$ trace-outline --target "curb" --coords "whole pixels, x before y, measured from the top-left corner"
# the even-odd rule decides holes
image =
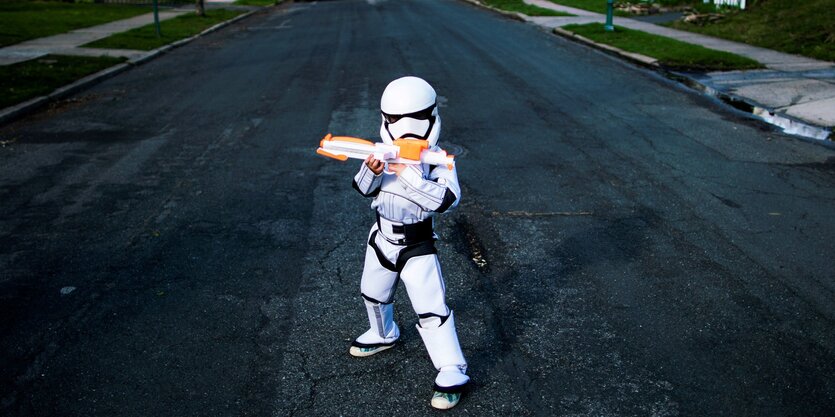
[[[262,10],[264,8],[253,10],[212,26],[197,34],[174,42],[148,52],[141,56],[84,77],[69,84],[58,88],[51,93],[44,96],[37,97],[21,103],[0,110],[0,125],[7,123],[37,110],[52,102],[60,100],[137,66],[145,63],[163,54],[231,24],[248,17]]]
[[[835,148],[835,132],[830,128],[813,124],[765,106],[746,98],[720,91],[702,83],[695,79],[686,75],[669,71],[663,70],[665,76],[690,88],[713,97],[738,110],[752,115],[767,123],[778,127],[788,134],[795,135],[812,140],[825,146]]]
[[[779,127],[786,133],[812,139],[827,146],[834,146],[835,133],[829,127],[819,126],[813,124],[774,110],[746,98],[716,90],[687,75],[669,70],[659,63],[657,59],[643,55],[622,50],[612,46],[599,43],[558,27],[553,30],[553,33],[573,41],[584,44],[622,58],[626,60],[659,72],[666,77],[700,92],[714,97],[738,110],[748,113],[769,124]]]
[[[517,12],[512,12],[499,9],[480,2],[477,0],[463,0],[478,7],[479,7],[491,10],[506,17],[523,22],[527,22],[527,16],[521,13]]]
[[[640,65],[657,69],[663,69],[657,59],[651,57],[636,53],[629,52],[612,46],[596,42],[570,31],[558,27],[553,30],[554,33],[578,42],[586,44],[613,54],[620,56]]]

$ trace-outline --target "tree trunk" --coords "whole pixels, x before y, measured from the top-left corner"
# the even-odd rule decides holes
[[[196,10],[195,10],[197,15],[203,17],[205,16],[205,11],[204,0],[196,0]]]

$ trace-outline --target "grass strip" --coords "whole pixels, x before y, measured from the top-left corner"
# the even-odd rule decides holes
[[[703,71],[752,69],[763,68],[762,64],[749,58],[740,56],[723,51],[719,51],[661,36],[616,26],[614,32],[605,32],[603,23],[592,23],[581,25],[568,25],[563,28],[599,43],[603,43],[627,51],[649,56],[658,60],[661,65],[674,69]]]
[[[668,25],[673,28],[695,32],[793,54],[798,54],[813,58],[831,61],[835,61],[835,4],[832,0],[770,0],[753,3],[747,10],[732,12],[719,21],[701,26],[696,24],[681,22],[674,22]]]
[[[88,57],[53,55],[47,55],[41,58],[5,66],[0,66],[0,109],[37,97],[49,94],[56,89],[91,74],[125,61],[125,58],[103,57]]]
[[[6,46],[36,38],[50,36],[78,29],[102,24],[151,12],[151,8],[147,6],[85,3],[49,2],[31,1],[0,1],[0,46]]]
[[[235,0],[234,5],[256,6],[260,6],[262,7],[271,6],[282,2],[284,0]]]
[[[85,47],[117,49],[152,50],[184,38],[193,36],[214,25],[233,18],[246,12],[238,10],[218,9],[206,10],[206,15],[201,17],[191,13],[179,16],[175,18],[163,21],[160,24],[162,37],[157,37],[154,24],[152,24],[113,35],[109,37],[84,45]]]
[[[574,16],[571,14],[557,11],[527,4],[520,0],[482,0],[482,2],[492,7],[507,11],[522,13],[529,16]]]

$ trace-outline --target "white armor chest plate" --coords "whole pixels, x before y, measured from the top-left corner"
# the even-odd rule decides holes
[[[410,199],[406,188],[396,175],[392,174],[384,174],[382,180],[380,192],[373,200],[371,207],[377,210],[381,216],[389,220],[406,224],[413,224],[424,220],[433,216],[435,213],[426,211],[414,201]],[[423,166],[423,177],[426,178],[427,166]]]

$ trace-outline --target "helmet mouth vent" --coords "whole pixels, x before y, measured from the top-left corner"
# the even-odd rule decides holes
[[[420,136],[416,134],[410,133],[408,133],[401,136],[400,139],[404,139],[413,138],[422,140],[426,140],[428,135]]]
[[[396,123],[398,121],[403,118],[410,118],[418,120],[431,120],[433,117],[433,113],[438,103],[435,103],[425,109],[416,112],[404,114],[391,114],[381,111],[383,117],[386,122],[390,124]]]

